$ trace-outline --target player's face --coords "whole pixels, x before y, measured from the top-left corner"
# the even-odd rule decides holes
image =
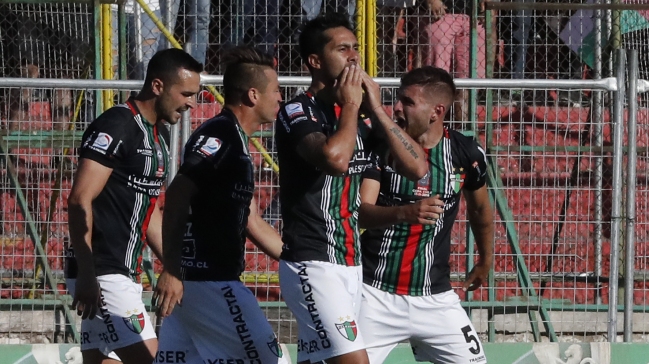
[[[266,89],[261,91],[258,105],[257,106],[262,123],[269,123],[274,122],[277,116],[282,100],[281,92],[277,74],[275,70],[267,68],[264,71],[267,81]]]
[[[200,74],[185,69],[179,69],[177,79],[172,84],[163,85],[162,90],[159,95],[156,106],[158,117],[172,124],[176,124],[180,120],[182,112],[187,110],[196,106],[196,101],[195,96],[200,90]]]
[[[320,61],[321,68],[323,72],[331,82],[340,76],[344,68],[353,64],[358,64],[360,61],[358,50],[358,42],[353,32],[346,28],[342,27],[327,29],[324,33],[331,39],[324,47]]]
[[[431,117],[435,111],[434,104],[430,102],[426,99],[423,87],[419,85],[412,85],[399,89],[397,97],[397,102],[393,109],[398,125],[401,127],[415,140],[428,130],[429,125],[432,122]]]

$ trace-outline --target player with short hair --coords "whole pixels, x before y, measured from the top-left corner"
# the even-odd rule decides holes
[[[367,229],[361,236],[363,260],[363,297],[360,323],[364,329],[370,363],[382,363],[396,344],[408,338],[417,361],[431,361],[435,363],[486,363],[484,352],[474,327],[461,306],[459,297],[451,288],[449,263],[452,227],[459,209],[461,194],[465,197],[469,222],[476,240],[480,259],[468,276],[463,286],[464,290],[474,290],[485,282],[492,264],[493,248],[493,216],[486,185],[486,159],[484,151],[475,140],[445,126],[444,119],[455,97],[456,88],[451,76],[444,70],[429,66],[409,71],[403,76],[394,110],[397,121],[424,149],[430,169],[424,178],[412,179],[398,173],[379,156],[375,159],[374,166],[365,172],[361,189],[360,226]]]
[[[147,243],[157,256],[161,258],[161,214],[156,202],[167,173],[169,149],[169,133],[163,121],[173,124],[178,122],[182,112],[195,106],[195,95],[200,91],[200,76],[203,66],[182,50],[170,49],[155,53],[148,66],[146,80],[140,93],[123,104],[110,108],[90,124],[83,136],[79,152],[79,165],[68,201],[70,239],[73,250],[67,256],[74,257],[78,271],[68,268],[68,278],[76,278],[73,305],[83,320],[81,326],[81,348],[85,364],[116,362],[107,356],[113,351],[126,363],[152,363],[157,347],[157,339],[141,297],[142,287],[138,282],[143,248]]]
[[[423,150],[392,121],[381,104],[379,87],[362,69],[359,63],[358,44],[346,14],[328,13],[307,22],[299,38],[300,53],[312,76],[311,86],[282,107],[278,116],[275,135],[280,169],[280,198],[283,220],[283,250],[279,268],[281,290],[288,307],[296,317],[298,324],[298,362],[316,362],[322,360],[332,363],[368,363],[361,327],[357,326],[361,298],[362,276],[357,218],[361,175],[370,162],[370,152],[382,146],[389,150],[392,166],[415,180],[427,173]]]
[[[282,243],[278,233],[260,217],[253,194],[255,188],[253,166],[248,147],[249,138],[261,125],[273,122],[282,101],[277,74],[273,68],[273,58],[251,47],[237,47],[229,51],[221,61],[225,64],[224,83],[225,104],[223,111],[197,128],[186,143],[181,168],[167,190],[163,227],[164,270],[159,279],[155,295],[163,320],[156,363],[182,362],[191,363],[289,363],[253,293],[239,280],[244,268],[244,256],[246,235],[261,249],[275,259],[279,259]]]

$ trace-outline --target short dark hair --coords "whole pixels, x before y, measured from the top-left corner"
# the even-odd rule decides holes
[[[239,103],[250,88],[264,89],[268,82],[264,71],[267,67],[273,69],[273,59],[270,55],[250,46],[238,46],[230,49],[224,54],[221,60],[225,70],[223,80],[225,104],[234,104]]]
[[[145,80],[145,88],[155,79],[160,79],[164,83],[174,84],[177,81],[179,69],[186,69],[198,73],[203,72],[203,65],[192,57],[191,55],[180,49],[174,48],[171,48],[156,52],[149,62],[147,69]]]
[[[332,39],[325,34],[326,30],[334,28],[343,27],[353,32],[354,31],[347,14],[343,12],[328,12],[307,22],[304,26],[299,36],[299,49],[302,60],[308,65],[308,57],[312,54],[321,54],[325,45]]]
[[[440,68],[429,66],[426,66],[408,71],[401,79],[401,89],[413,85],[419,85],[425,88],[426,92],[433,97],[444,97],[448,109],[455,99],[457,90],[452,76],[446,71]]]

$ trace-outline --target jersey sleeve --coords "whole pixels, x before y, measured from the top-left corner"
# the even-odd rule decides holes
[[[470,145],[469,154],[469,163],[467,175],[464,186],[468,190],[476,190],[482,187],[486,184],[487,164],[486,155],[484,149],[474,140],[472,140]]]
[[[230,146],[223,135],[217,135],[217,133],[212,133],[208,134],[203,134],[193,135],[184,148],[182,161],[179,173],[188,176],[194,183],[198,184],[201,175],[205,175],[202,172],[216,169],[224,158]]]
[[[90,159],[110,168],[114,168],[119,161],[126,157],[128,152],[127,148],[128,142],[128,128],[127,122],[132,120],[132,115],[126,110],[128,113],[122,111],[117,108],[111,108],[92,122],[84,133],[79,151],[80,158],[85,158]]]
[[[316,115],[314,109],[310,106],[302,102],[296,100],[281,107],[278,115],[279,125],[283,128],[288,140],[293,146],[297,146],[300,141],[307,135],[316,132],[322,132],[322,124],[325,120],[320,120],[320,117]]]
[[[362,176],[364,180],[365,178],[375,180],[380,182],[381,178],[381,172],[382,168],[381,161],[377,153],[371,153],[370,158],[370,165],[365,170]]]

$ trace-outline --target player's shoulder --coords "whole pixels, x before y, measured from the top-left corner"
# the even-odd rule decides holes
[[[479,145],[478,141],[474,137],[473,135],[466,134],[462,132],[446,128],[445,131],[447,136],[451,141],[451,143],[459,146],[463,148],[477,148]]]
[[[122,104],[111,107],[103,113],[98,116],[91,124],[92,126],[97,127],[118,127],[123,128],[129,125],[132,125],[133,119],[133,113],[126,104]]]
[[[283,114],[290,119],[306,116],[306,113],[311,103],[309,96],[305,93],[300,93],[290,100],[282,104],[280,110],[280,114],[284,113]]]

